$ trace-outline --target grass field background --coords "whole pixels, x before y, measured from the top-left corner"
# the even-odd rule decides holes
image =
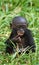
[[[0,0],[0,65],[39,65],[39,0]],[[11,55],[7,54],[5,54],[4,50],[5,52],[5,47],[6,47],[5,43],[4,43],[9,36],[11,32],[10,26],[10,22],[11,22],[13,17],[15,17],[16,16],[22,16],[26,18],[29,24],[28,28],[32,31],[35,42],[36,46],[36,52],[35,53],[31,53],[27,54],[24,53],[19,56],[18,54],[17,57],[18,58],[15,58],[17,53]]]

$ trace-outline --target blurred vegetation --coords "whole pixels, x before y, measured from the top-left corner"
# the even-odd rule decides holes
[[[0,0],[0,65],[39,65],[39,0]],[[28,21],[29,25],[28,28],[33,32],[33,36],[36,44],[36,52],[32,54],[33,53],[29,53],[28,55],[24,53],[19,56],[19,54],[18,56],[17,53],[11,55],[7,54],[5,54],[4,50],[5,52],[5,46],[6,48],[4,41],[5,43],[5,41],[9,36],[11,32],[10,26],[10,22],[11,22],[13,17],[15,17],[16,16],[21,16],[25,17]],[[17,57],[16,59],[16,54],[17,56]]]

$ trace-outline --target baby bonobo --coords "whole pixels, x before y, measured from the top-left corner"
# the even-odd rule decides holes
[[[18,50],[19,53],[20,51],[21,53],[24,52],[29,53],[30,49],[32,52],[35,52],[35,48],[36,48],[33,37],[31,31],[26,27],[28,26],[27,21],[26,19],[20,16],[15,16],[17,17],[14,17],[11,24],[10,25],[10,26],[12,30],[12,31],[9,38],[7,39],[5,43],[6,43],[6,52],[10,54],[11,54]],[[14,46],[15,44],[15,48]],[[13,45],[13,43],[14,43],[14,44]],[[18,46],[18,49],[17,48]]]

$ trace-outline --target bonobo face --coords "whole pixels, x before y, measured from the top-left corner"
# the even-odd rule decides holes
[[[25,25],[19,25],[14,28],[16,30],[17,34],[21,36],[24,35],[26,27]]]

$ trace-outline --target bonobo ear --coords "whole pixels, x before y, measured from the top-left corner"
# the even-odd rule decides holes
[[[12,30],[12,23],[10,23],[10,27]]]
[[[29,24],[29,23],[28,21],[27,24],[27,28]]]

